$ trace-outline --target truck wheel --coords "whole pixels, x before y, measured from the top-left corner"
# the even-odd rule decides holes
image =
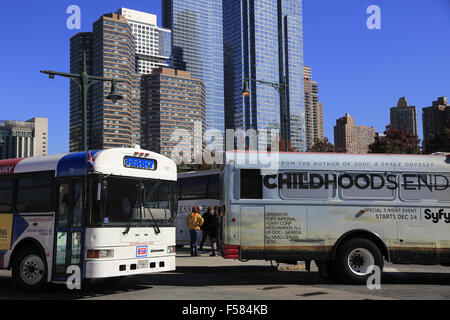
[[[24,250],[18,253],[13,262],[12,273],[13,279],[21,290],[29,292],[34,292],[42,290],[46,284],[48,271],[46,261],[36,249],[30,248],[25,248]]]
[[[378,247],[369,240],[361,238],[357,238],[346,241],[339,249],[335,260],[337,274],[342,281],[349,284],[366,284],[367,280],[372,273],[371,270],[374,265],[378,266],[382,270],[384,263],[383,257]]]

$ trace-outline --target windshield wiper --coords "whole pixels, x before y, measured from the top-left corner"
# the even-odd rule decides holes
[[[144,195],[144,200],[146,204],[148,200],[153,198],[153,197],[159,188],[159,187],[161,184],[161,182],[158,182],[152,187],[150,192],[148,193],[146,197]],[[159,234],[161,232],[158,225],[156,220],[153,215],[149,207],[148,209],[144,203],[143,210],[144,210],[143,214],[145,215],[145,210],[148,210],[152,219],[154,223],[153,227],[154,227],[156,235],[157,234]],[[145,186],[144,188],[144,193],[145,191]]]
[[[133,209],[136,209],[134,208],[133,208],[130,213],[130,220],[128,226],[127,224],[127,229],[121,234],[126,235],[129,233],[129,232],[132,226],[133,220]],[[142,206],[141,209],[142,211]]]
[[[147,212],[149,212],[152,219],[154,223],[153,227],[154,227],[156,235],[157,234],[161,233],[161,232],[156,220],[151,212],[150,208],[148,208],[144,207],[144,211],[147,210],[149,211]]]
[[[133,217],[131,213],[130,215],[130,220],[128,225],[127,226],[126,230],[123,232],[122,233],[123,235],[127,235],[129,232],[131,228],[133,220]]]

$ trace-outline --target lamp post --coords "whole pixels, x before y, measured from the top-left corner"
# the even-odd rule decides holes
[[[288,128],[289,120],[287,110],[287,90],[289,87],[286,80],[286,77],[283,77],[283,83],[276,83],[247,78],[248,77],[244,77],[244,87],[242,93],[244,97],[250,97],[250,81],[252,81],[270,86],[276,89],[280,96],[282,108],[283,113],[280,125],[282,125],[283,129],[283,133],[285,144],[285,151],[287,152],[289,151],[288,144]]]
[[[88,96],[89,89],[94,83],[103,82],[111,82],[111,93],[106,97],[114,103],[124,98],[119,92],[118,94],[116,87],[118,82],[124,82],[123,80],[119,80],[94,76],[88,74],[87,69],[86,52],[83,52],[83,59],[82,72],[79,74],[69,73],[65,73],[53,71],[40,71],[41,73],[48,74],[50,79],[54,79],[56,75],[68,78],[72,80],[79,85],[82,93],[83,124],[83,150],[86,151],[88,150],[87,133],[88,122],[87,118],[87,114]]]

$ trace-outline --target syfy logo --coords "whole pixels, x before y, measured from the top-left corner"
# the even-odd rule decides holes
[[[442,220],[443,221],[445,221],[445,223],[450,223],[450,212],[445,212],[444,209],[441,209],[436,212],[434,212],[430,209],[425,209],[424,211],[425,215],[425,219],[430,220],[434,223],[438,223]]]

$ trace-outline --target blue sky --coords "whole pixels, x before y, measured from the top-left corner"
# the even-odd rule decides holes
[[[405,96],[410,104],[418,107],[418,118],[420,137],[422,132],[421,109],[428,106],[439,96],[450,96],[450,0],[344,0],[304,0],[304,52],[305,64],[312,67],[313,79],[319,82],[320,101],[324,102],[324,119],[325,135],[333,142],[333,128],[336,119],[348,112],[355,118],[356,125],[373,125],[377,131],[382,131],[389,122],[389,108],[395,105],[400,97]],[[160,15],[161,11],[160,0],[93,1],[75,0],[30,1],[17,2],[9,1],[2,3],[3,15],[0,20],[3,48],[0,63],[2,74],[0,81],[0,119],[26,120],[35,116],[49,117],[49,153],[63,153],[68,151],[69,127],[69,80],[62,78],[50,79],[38,71],[45,70],[69,71],[69,39],[78,32],[91,31],[93,23],[104,13],[112,12],[123,6]],[[80,6],[82,21],[81,30],[67,30],[67,7],[73,4]],[[370,5],[378,5],[381,10],[381,30],[370,30],[365,26],[369,15],[365,12]]]

